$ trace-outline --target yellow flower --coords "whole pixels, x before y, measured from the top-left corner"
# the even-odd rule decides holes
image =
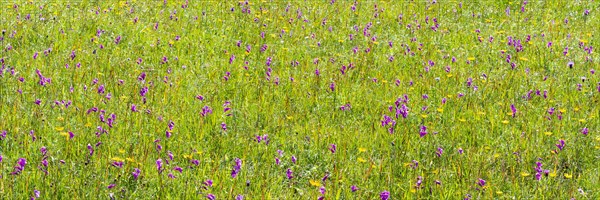
[[[360,157],[356,160],[361,163],[363,163],[367,161],[361,157]]]
[[[520,174],[522,177],[526,177],[530,175],[530,173],[525,172],[521,172],[521,174]]]
[[[550,132],[545,132],[544,134],[548,136],[552,135],[554,133]]]
[[[69,135],[70,136],[67,132],[60,132],[60,135],[66,137],[66,140],[69,140],[70,139]]]
[[[126,152],[125,151],[124,149],[119,149],[118,152],[122,154]]]
[[[126,161],[133,163],[136,161],[132,158],[126,158]]]
[[[309,180],[310,185],[317,187],[320,187],[321,186],[320,182],[313,180]]]
[[[506,124],[510,123],[509,122],[508,120],[504,120],[502,121],[501,122],[501,123]]]
[[[473,57],[468,57],[468,60],[471,61],[475,60],[475,58]]]
[[[125,161],[121,158],[119,157],[115,157],[111,158],[113,161],[117,161],[121,162]]]
[[[64,127],[56,127],[55,130],[58,131],[63,131],[64,129]]]
[[[359,152],[364,152],[368,149],[364,148],[360,147],[362,148],[358,148]]]
[[[528,58],[522,57],[518,58],[523,61],[528,61]]]
[[[496,194],[498,195],[502,195],[504,193],[501,191],[497,191]]]
[[[549,176],[552,177],[556,177],[557,175],[557,173],[556,172],[553,172],[549,173]]]
[[[570,174],[564,173],[564,177],[568,179],[571,179],[572,177],[572,175]]]

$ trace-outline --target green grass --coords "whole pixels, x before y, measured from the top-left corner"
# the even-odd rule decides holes
[[[600,78],[590,70],[599,70],[597,51],[587,53],[584,48],[597,47],[600,3],[591,1],[530,1],[520,12],[522,1],[441,1],[434,4],[424,1],[358,2],[353,12],[352,1],[253,1],[247,6],[237,2],[192,1],[184,8],[185,1],[132,1],[25,1],[0,3],[0,56],[4,61],[0,85],[0,129],[8,133],[0,142],[0,196],[10,199],[31,198],[37,189],[43,199],[196,199],[213,194],[219,199],[234,199],[238,194],[250,199],[314,199],[324,195],[326,199],[379,199],[381,191],[389,191],[392,199],[460,199],[470,196],[474,199],[600,199],[600,127],[599,118]],[[404,95],[408,95],[409,116],[396,118],[388,108]],[[100,120],[100,110],[117,116],[112,127]],[[396,121],[393,133],[381,126],[385,115]],[[20,157],[28,160],[24,170],[16,175],[11,175]],[[537,181],[535,167],[538,160],[549,173]],[[235,157],[243,161],[238,177],[231,177]],[[50,84],[40,86],[36,69],[51,80]],[[509,44],[509,37],[522,42],[522,51]],[[170,139],[165,136],[170,120],[175,124]],[[206,105],[214,112],[203,117],[200,113]],[[268,135],[268,143],[255,141],[258,135]],[[426,126],[429,134],[419,137],[420,126]],[[164,171],[159,173],[155,161],[161,158]],[[142,171],[137,180],[132,177],[134,167]],[[354,67],[342,74],[339,69],[351,63]],[[147,86],[146,104],[139,92]],[[54,101],[73,101],[68,108]],[[561,151],[554,145],[565,140],[565,148]],[[113,161],[124,161],[122,168],[112,166]],[[99,125],[109,133],[97,136]],[[43,172],[42,160],[48,161],[47,174]],[[213,187],[204,186],[203,181],[214,180]],[[292,180],[285,177],[288,169],[294,172]],[[332,143],[338,147],[334,154],[328,149]],[[339,107],[350,103],[351,109],[343,111]],[[516,68],[505,61],[508,53]],[[87,144],[93,145],[94,153],[89,155]],[[486,181],[484,188],[477,184],[479,178]],[[145,81],[137,81],[141,73],[146,73]],[[43,146],[48,150],[46,157],[39,151]],[[318,193],[321,185],[327,190],[325,194]],[[434,32],[434,17],[440,26]],[[101,85],[105,87],[103,95],[97,92]],[[223,112],[226,100],[231,110]],[[435,155],[438,148],[444,149],[441,156]],[[418,177],[422,177],[421,187],[416,187]],[[131,105],[136,105],[138,112],[131,112]],[[511,104],[518,111],[512,117]],[[420,162],[417,168],[412,167],[413,160]],[[183,173],[173,170],[176,166],[183,168]],[[86,113],[95,106],[99,112]],[[584,127],[590,131],[587,135],[581,134]],[[68,140],[68,131],[76,135]],[[352,193],[351,185],[360,189]]]

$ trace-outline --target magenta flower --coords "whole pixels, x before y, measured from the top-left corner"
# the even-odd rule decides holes
[[[160,158],[156,160],[157,169],[159,172],[160,173],[161,173],[163,168],[162,163],[162,158],[161,160]]]
[[[587,127],[584,127],[581,131],[583,135],[588,135],[589,131]]]
[[[486,185],[486,181],[483,179],[479,178],[477,182],[477,183],[480,187],[484,187]]]
[[[427,127],[423,125],[420,127],[420,131],[419,133],[420,137],[425,137],[423,136],[427,135]]]
[[[141,170],[137,168],[134,168],[134,172],[133,170],[132,174],[135,180],[137,180],[141,172]]]
[[[286,175],[288,179],[292,179],[293,178],[293,174],[292,170],[288,168],[286,172]]]
[[[423,178],[420,176],[418,176],[416,184],[415,183],[415,188],[420,189],[421,187]]]
[[[335,153],[337,149],[337,146],[335,144],[331,144],[329,148],[329,150],[332,152],[330,153]]]
[[[511,106],[512,116],[514,118],[516,116],[517,110],[514,105],[515,104],[511,104],[510,108]]]
[[[335,82],[332,82],[329,86],[329,87],[332,92],[335,91]]]
[[[238,175],[241,170],[241,167],[242,163],[241,159],[237,158],[235,158],[234,161],[235,163],[231,173],[232,178],[234,178]]]
[[[359,188],[355,185],[353,185],[350,187],[352,192],[356,192]]]
[[[557,148],[562,151],[564,149],[565,145],[565,141],[561,139],[560,139],[556,145]]]
[[[440,147],[438,147],[436,153],[437,156],[440,157],[441,157],[443,153],[443,149]]]
[[[112,166],[119,168],[122,168],[124,163],[123,162],[115,161],[112,163]]]
[[[208,114],[212,114],[212,108],[211,108],[208,106],[204,106],[202,109],[201,113],[200,113],[202,117],[206,117]]]
[[[116,37],[114,42],[116,42],[114,43],[118,45],[119,44],[121,40],[121,36],[120,35]]]
[[[191,163],[197,166],[199,165],[199,160],[195,159],[190,161],[192,162]]]
[[[176,166],[172,169],[181,173],[182,173],[183,170],[184,169],[178,166]]]
[[[216,199],[215,195],[211,194],[209,194],[205,197],[209,200],[215,200]]]
[[[17,175],[21,173],[23,171],[26,164],[27,163],[25,158],[19,158],[17,162],[17,164],[14,168],[14,171],[10,174],[13,175]]]
[[[209,187],[212,187],[213,185],[213,180],[209,179],[205,181],[204,180],[203,184]]]
[[[390,196],[390,192],[386,190],[384,190],[384,191],[380,193],[380,199],[383,200],[388,200]]]
[[[92,156],[94,152],[94,150],[91,144],[89,144],[88,143],[87,148],[89,152],[89,156]]]

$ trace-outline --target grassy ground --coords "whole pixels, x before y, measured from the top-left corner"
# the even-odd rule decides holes
[[[255,1],[247,2],[197,1],[132,1],[4,1],[0,3],[0,59],[0,131],[6,131],[0,138],[0,196],[12,199],[39,198],[46,199],[193,199],[202,198],[233,199],[240,195],[247,199],[384,199],[388,191],[391,199],[429,198],[434,199],[600,199],[600,131],[599,114],[600,83],[597,51],[600,3],[592,1],[396,1],[388,2],[360,1]]]

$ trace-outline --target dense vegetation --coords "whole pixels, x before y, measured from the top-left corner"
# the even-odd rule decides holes
[[[600,199],[600,122],[599,118],[600,81],[597,51],[600,4],[596,1],[395,1],[241,1],[46,1],[0,2],[0,196],[9,199],[199,199],[410,199],[415,198],[448,199]]]

